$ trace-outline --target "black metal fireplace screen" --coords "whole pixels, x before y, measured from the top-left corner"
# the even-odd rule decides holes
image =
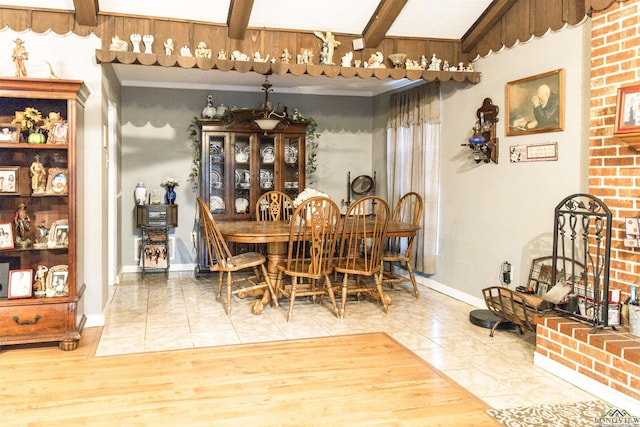
[[[553,240],[552,285],[565,281],[562,285],[571,287],[569,293],[562,303],[555,306],[556,312],[593,324],[593,332],[609,325],[609,281],[612,214],[608,207],[598,198],[588,194],[574,194],[561,201],[555,208],[555,223]]]

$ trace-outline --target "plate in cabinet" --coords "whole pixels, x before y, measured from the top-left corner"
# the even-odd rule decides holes
[[[216,196],[212,196],[210,202],[210,210],[213,211],[222,211],[225,209],[225,205],[224,200],[220,197]]]
[[[297,147],[290,145],[285,147],[285,162],[290,164],[294,164],[298,162],[298,152]]]

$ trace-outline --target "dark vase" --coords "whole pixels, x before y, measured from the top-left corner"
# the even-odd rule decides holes
[[[166,189],[165,199],[167,204],[174,204],[176,199],[176,193],[174,189],[174,186],[167,186]]]

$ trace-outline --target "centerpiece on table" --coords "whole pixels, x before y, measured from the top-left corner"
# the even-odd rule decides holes
[[[169,177],[165,181],[161,183],[161,186],[165,187],[166,191],[165,198],[167,204],[175,204],[176,197],[175,188],[180,185],[177,180],[173,178]]]
[[[296,208],[302,204],[303,202],[312,197],[330,197],[325,193],[324,193],[312,188],[305,188],[293,201],[293,207]]]

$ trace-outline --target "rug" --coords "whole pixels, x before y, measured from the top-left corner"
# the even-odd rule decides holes
[[[600,419],[612,408],[611,404],[601,401],[586,401],[564,404],[549,404],[537,406],[509,408],[507,409],[492,409],[487,411],[488,414],[503,425],[509,427],[532,427],[536,426],[543,427],[594,427],[594,419]]]

